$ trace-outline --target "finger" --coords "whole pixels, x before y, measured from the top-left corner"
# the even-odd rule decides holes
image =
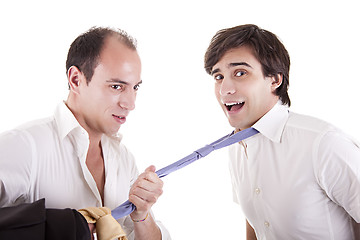
[[[136,207],[136,210],[139,212],[145,212],[151,209],[153,203],[149,202],[138,196],[134,194],[133,194],[129,196],[129,201],[133,203]]]
[[[145,172],[155,172],[156,171],[156,167],[154,165],[150,165],[149,167],[145,169]]]
[[[147,189],[139,187],[136,187],[132,189],[131,188],[130,195],[134,195],[148,202],[156,202],[159,196],[162,195],[163,191],[161,187],[159,186],[155,186],[151,188],[151,192]]]
[[[148,181],[154,183],[158,183],[163,181],[158,177],[158,175],[156,173],[152,172],[145,172],[145,176],[144,178]]]
[[[162,180],[158,178],[156,174],[155,175],[151,175],[154,174],[154,173],[150,174],[146,174],[144,178],[139,179],[134,185],[133,188],[140,188],[150,192],[153,192],[158,193],[160,189],[161,191],[164,185]]]
[[[162,184],[162,180],[159,178],[157,174],[151,171],[146,171],[144,172],[138,176],[138,178],[133,185],[135,186],[138,185],[144,187],[146,187],[143,185],[149,184],[146,182],[153,183],[158,184],[158,183]]]

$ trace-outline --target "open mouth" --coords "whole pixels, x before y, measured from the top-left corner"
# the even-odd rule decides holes
[[[126,117],[124,116],[119,116],[114,114],[112,115],[114,119],[118,122],[122,124],[125,123],[126,119]]]
[[[224,104],[228,111],[236,111],[242,108],[245,102],[235,102],[233,103],[226,103]]]
[[[125,117],[112,114],[112,116],[121,120],[124,120],[125,118]]]

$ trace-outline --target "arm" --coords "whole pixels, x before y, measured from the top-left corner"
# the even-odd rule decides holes
[[[358,222],[360,222],[360,177],[358,169],[360,168],[360,147],[353,141],[345,136],[331,132],[325,135],[319,145],[319,149],[318,154],[319,158],[317,162],[316,171],[319,185],[326,193],[330,200],[343,208],[349,215],[353,219]]]
[[[10,131],[0,134],[0,207],[10,206],[24,202],[28,200],[28,194],[30,186],[30,181],[32,158],[33,154],[32,153],[31,142],[27,135],[23,134],[19,131]]]
[[[254,230],[248,222],[246,219],[246,240],[257,240],[256,235]]]
[[[129,196],[129,200],[136,206],[136,209],[130,216],[134,222],[135,240],[161,240],[161,232],[150,213],[152,205],[156,202],[158,198],[162,193],[163,182],[158,177],[155,172],[155,166],[150,166],[139,176],[130,190]]]

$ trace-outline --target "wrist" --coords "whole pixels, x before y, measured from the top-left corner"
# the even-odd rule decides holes
[[[130,215],[130,217],[134,223],[143,222],[148,218],[149,214],[148,211],[145,216],[141,217],[140,216],[136,216],[136,217],[132,215]]]

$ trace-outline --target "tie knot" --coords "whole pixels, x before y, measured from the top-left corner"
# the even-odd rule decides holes
[[[195,151],[197,153],[202,157],[204,157],[210,153],[214,150],[214,147],[211,145],[207,145]]]

